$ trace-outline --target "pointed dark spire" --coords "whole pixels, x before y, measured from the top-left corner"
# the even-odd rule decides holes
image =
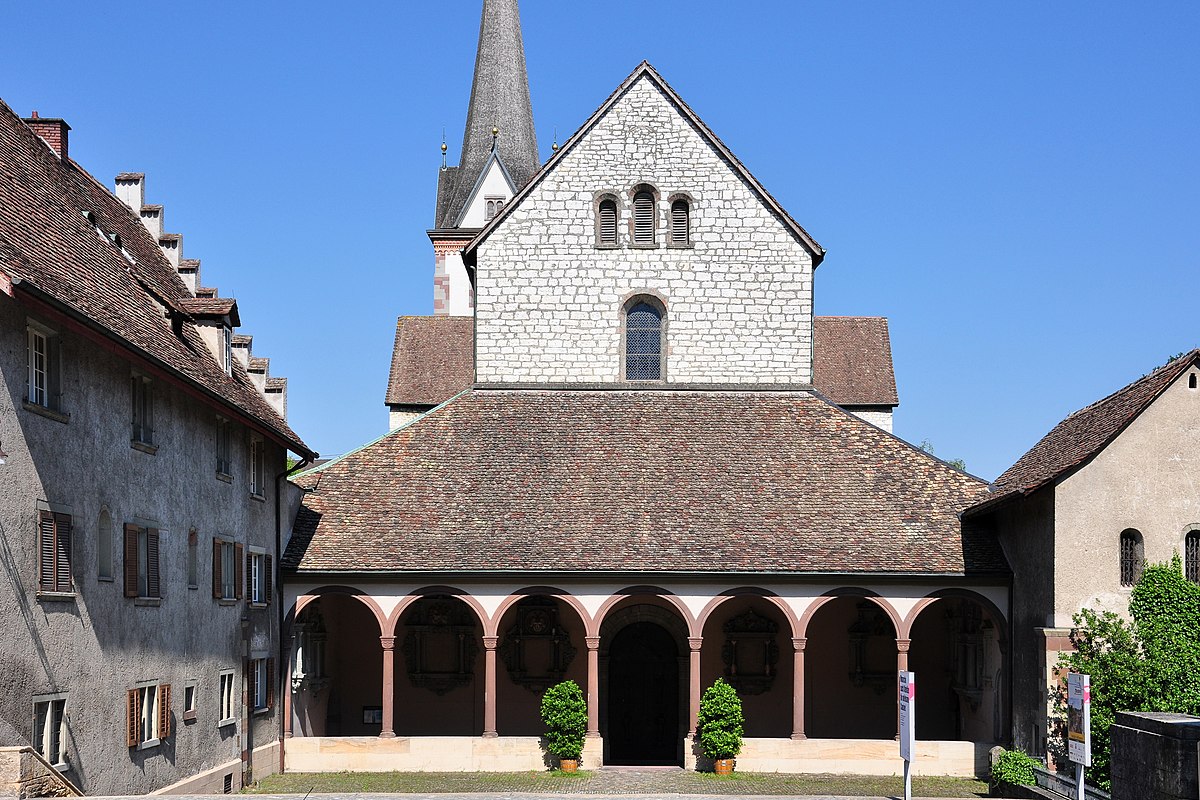
[[[537,148],[517,0],[484,0],[472,90],[460,160],[457,168],[443,171],[439,195],[438,227],[452,227],[493,150],[494,143],[501,160],[519,190],[540,166]],[[499,133],[493,138],[493,129]]]

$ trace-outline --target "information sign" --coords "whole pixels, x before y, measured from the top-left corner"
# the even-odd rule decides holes
[[[1068,699],[1067,727],[1068,753],[1070,761],[1083,766],[1091,766],[1090,707],[1090,676],[1077,673],[1069,673],[1067,677]]]
[[[905,671],[899,671],[899,682],[900,753],[904,763],[904,800],[911,800],[911,762],[915,755],[915,677],[913,672]]]

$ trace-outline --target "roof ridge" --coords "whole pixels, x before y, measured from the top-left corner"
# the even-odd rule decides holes
[[[1200,357],[1200,348],[1196,348],[1190,351],[1183,353],[1159,367],[1112,392],[1108,395],[1068,414],[1059,424],[1087,411],[1103,405],[1153,379],[1160,377],[1164,371],[1172,368],[1182,372],[1186,364],[1190,364]]]

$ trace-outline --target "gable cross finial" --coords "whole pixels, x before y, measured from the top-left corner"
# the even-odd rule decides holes
[[[445,133],[445,129],[443,126],[442,135],[442,141],[440,146],[442,158],[442,169],[446,168],[447,164],[447,146]]]

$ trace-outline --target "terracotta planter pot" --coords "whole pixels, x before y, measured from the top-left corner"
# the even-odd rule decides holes
[[[735,764],[735,759],[731,758],[727,758],[723,759],[714,759],[714,773],[720,775],[727,775],[733,772]]]
[[[577,772],[578,768],[578,759],[564,759],[560,759],[560,771],[571,773]]]

